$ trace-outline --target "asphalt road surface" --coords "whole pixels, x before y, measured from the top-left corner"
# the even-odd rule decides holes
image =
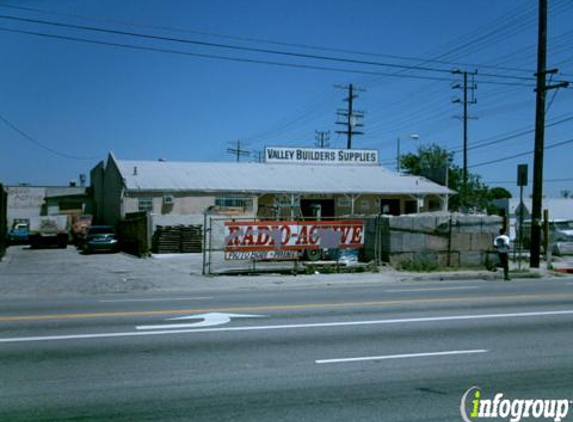
[[[460,406],[464,393],[473,386],[480,387],[483,398],[493,398],[497,392],[511,399],[573,399],[573,279],[554,279],[504,282],[405,283],[388,286],[353,286],[330,288],[307,288],[258,292],[216,292],[198,295],[160,295],[106,296],[65,300],[20,300],[0,301],[0,421],[257,421],[462,421]],[[573,421],[573,404],[567,418]]]

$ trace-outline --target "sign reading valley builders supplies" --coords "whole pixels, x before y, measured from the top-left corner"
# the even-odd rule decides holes
[[[266,163],[277,164],[275,163],[298,164],[304,163],[311,164],[334,164],[338,165],[342,164],[361,165],[378,165],[378,150],[359,150],[337,149],[290,148],[288,147],[265,147],[265,159]]]

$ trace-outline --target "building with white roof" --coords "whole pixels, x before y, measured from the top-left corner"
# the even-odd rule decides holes
[[[399,214],[446,209],[447,196],[453,191],[424,178],[395,173],[377,165],[346,165],[182,162],[130,160],[118,160],[111,152],[106,162],[99,163],[90,173],[96,206],[96,220],[102,223],[115,224],[128,213],[143,211],[175,221],[181,216],[202,218],[205,212],[273,218],[306,217],[335,217],[345,215]]]

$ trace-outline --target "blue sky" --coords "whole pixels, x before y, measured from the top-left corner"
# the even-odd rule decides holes
[[[462,94],[450,86],[462,79],[448,72],[453,68],[477,72],[476,104],[470,107],[469,144],[476,147],[469,152],[470,171],[480,173],[485,181],[514,190],[517,163],[532,163],[531,154],[487,165],[483,163],[533,150],[533,133],[512,137],[533,129],[535,108],[532,76],[536,69],[537,0],[422,0],[290,1],[76,0],[0,0],[0,11],[0,99],[0,116],[12,125],[0,120],[0,182],[62,185],[88,171],[111,150],[122,159],[157,159],[197,161],[233,161],[226,151],[239,138],[250,151],[260,151],[266,146],[313,146],[315,130],[330,130],[332,147],[345,147],[345,137],[336,134],[336,110],[344,107],[345,92],[334,86],[352,83],[364,89],[354,106],[365,113],[365,135],[354,137],[354,147],[378,149],[385,165],[395,168],[396,138],[401,137],[402,152],[413,151],[418,144],[437,143],[455,151],[462,147],[462,121],[453,118],[463,110],[451,101]],[[560,67],[559,80],[573,80],[573,1],[550,0],[548,67]],[[548,94],[547,124],[546,145],[573,139],[573,89],[562,89]],[[371,62],[376,64],[339,62],[111,34],[9,19],[5,16],[55,22],[242,47]],[[573,142],[545,151],[545,194],[556,197],[562,189],[573,189],[573,178],[571,167]],[[5,29],[32,32],[188,53],[183,54],[139,50],[1,31]],[[189,53],[297,65],[301,68],[193,56]],[[308,66],[336,69],[319,71]],[[418,141],[407,138],[415,133],[420,137]]]

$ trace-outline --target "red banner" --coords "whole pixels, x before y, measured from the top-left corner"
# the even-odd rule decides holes
[[[225,252],[242,252],[284,250],[324,249],[361,248],[364,244],[364,222],[359,220],[347,221],[334,221],[240,221],[225,222]]]

